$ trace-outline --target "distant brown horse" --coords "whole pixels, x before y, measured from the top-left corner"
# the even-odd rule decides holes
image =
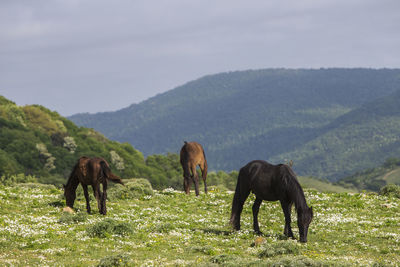
[[[85,194],[87,212],[91,213],[90,203],[89,202],[88,185],[91,185],[93,189],[94,195],[97,201],[100,214],[106,215],[107,181],[108,179],[117,183],[123,184],[122,180],[111,172],[108,162],[105,159],[97,157],[91,158],[85,157],[81,157],[75,165],[65,186],[64,187],[64,195],[66,199],[66,206],[73,208],[74,203],[76,196],[76,190],[80,182]],[[100,189],[100,184],[103,184],[103,193]]]
[[[203,148],[199,143],[195,142],[185,142],[185,143],[181,149],[180,154],[180,160],[183,170],[184,184],[183,182],[185,194],[189,194],[192,181],[194,182],[196,195],[197,197],[199,194],[199,178],[196,169],[198,164],[202,172],[202,176],[204,183],[205,193],[207,193],[207,186],[206,182],[207,172],[207,163],[205,155]]]

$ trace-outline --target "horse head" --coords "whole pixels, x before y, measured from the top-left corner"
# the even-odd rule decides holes
[[[307,238],[308,230],[310,224],[313,218],[313,211],[312,207],[305,207],[305,209],[298,213],[298,225],[300,237],[300,242],[305,243],[307,242]]]
[[[76,196],[76,194],[74,190],[69,186],[63,185],[64,192],[64,196],[66,200],[66,205],[69,207],[73,208],[74,203]]]

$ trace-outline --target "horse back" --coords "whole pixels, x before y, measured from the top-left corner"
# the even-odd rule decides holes
[[[286,197],[286,194],[282,175],[281,170],[282,165],[273,165],[265,161],[256,160],[249,163],[240,170],[240,173],[243,173],[241,178],[247,180],[250,189],[257,197],[268,201],[272,201],[281,200]]]
[[[204,164],[206,162],[204,150],[202,146],[199,143],[195,142],[185,142],[185,143],[181,149],[180,154],[180,158],[181,164],[184,164],[185,162],[189,162],[196,165],[200,164]]]
[[[98,182],[98,178],[100,175],[101,167],[99,163],[105,159],[96,157],[95,158],[81,157],[78,161],[78,175],[77,175],[81,183],[87,185],[93,185]]]

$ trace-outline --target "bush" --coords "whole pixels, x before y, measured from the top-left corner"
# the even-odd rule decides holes
[[[168,233],[175,228],[173,224],[166,222],[162,222],[158,224],[157,224],[150,228],[152,232],[164,233]]]
[[[262,258],[268,258],[273,257],[279,255],[287,254],[291,254],[295,255],[299,253],[300,249],[300,248],[296,241],[280,241],[272,244],[266,242],[264,246],[263,245],[263,250],[259,253],[259,257]]]
[[[91,237],[98,237],[103,238],[114,234],[116,235],[125,236],[129,235],[134,232],[133,231],[132,227],[129,223],[123,222],[118,222],[112,219],[108,218],[104,220],[99,222],[98,222],[92,226],[88,227],[87,230],[87,234]]]
[[[200,252],[206,255],[215,255],[216,253],[215,249],[211,246],[209,245],[205,245],[207,246],[195,246],[191,248],[193,251]]]
[[[19,185],[18,186],[26,188],[35,189],[43,189],[50,190],[54,193],[59,192],[55,186],[51,184],[44,184],[33,182],[28,182],[24,183],[19,183]]]
[[[317,260],[308,258],[304,256],[295,256],[297,257],[290,256],[287,256],[283,257],[279,257],[272,259],[267,262],[265,262],[265,266],[273,267],[288,266],[294,267],[299,266],[313,266],[317,267],[328,266],[350,266],[352,265],[342,262],[336,262],[324,260]],[[264,266],[264,261],[263,264]]]
[[[75,214],[71,214],[67,212],[63,212],[63,213],[61,216],[61,217],[58,222],[61,223],[66,224],[70,224],[74,223],[83,222],[87,220],[87,213],[83,212],[80,212]]]
[[[114,255],[108,256],[100,260],[100,263],[96,266],[101,267],[122,266],[129,266],[129,258],[127,255],[119,254],[118,255]]]
[[[19,174],[15,175],[9,175],[11,176],[5,175],[0,177],[0,184],[4,185],[9,186],[19,183],[35,183],[37,182],[37,178],[34,177],[29,175],[27,176],[23,174]]]
[[[240,259],[239,257],[235,255],[231,255],[221,254],[222,255],[217,255],[212,257],[211,260],[212,263],[227,265],[230,263],[239,263],[237,262],[241,260]]]
[[[120,200],[129,199],[137,199],[146,196],[155,194],[154,193],[152,187],[149,181],[145,179],[130,179],[127,183],[125,179],[125,186],[118,184],[112,187],[108,190],[108,198],[111,199],[122,199]]]
[[[400,186],[393,184],[389,184],[381,188],[379,194],[382,195],[392,197],[400,198]]]

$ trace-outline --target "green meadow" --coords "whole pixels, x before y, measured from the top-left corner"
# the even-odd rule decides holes
[[[188,195],[174,189],[152,190],[148,182],[141,180],[130,180],[125,188],[116,184],[108,190],[108,214],[104,216],[98,214],[96,202],[91,195],[92,214],[86,214],[85,202],[80,187],[75,205],[75,212],[71,214],[62,211],[65,205],[62,190],[53,186],[34,183],[16,184],[8,186],[0,185],[0,266],[229,266],[398,266],[400,261],[400,199],[393,196],[385,196],[374,193],[322,193],[312,189],[305,189],[306,201],[314,208],[314,219],[310,226],[307,244],[303,244],[295,240],[288,240],[283,235],[284,218],[279,202],[263,202],[259,213],[260,227],[264,234],[261,238],[253,234],[251,207],[255,197],[251,195],[245,204],[242,216],[242,230],[234,232],[228,223],[233,192],[211,187],[209,194],[201,193],[198,198],[192,193]],[[294,235],[298,238],[296,212],[292,213]]]

